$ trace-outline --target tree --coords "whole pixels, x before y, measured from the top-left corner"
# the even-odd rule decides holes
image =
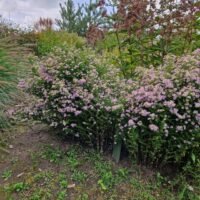
[[[100,1],[106,10],[109,6],[111,11],[106,17],[110,23],[110,27],[107,31],[111,34],[116,35],[116,48],[118,48],[119,54],[119,64],[123,73],[125,76],[134,75],[136,66],[150,67],[150,65],[157,66],[163,64],[166,55],[170,53],[177,55],[180,55],[189,52],[193,49],[195,42],[195,47],[197,47],[196,42],[198,38],[196,34],[198,27],[197,15],[199,12],[199,1],[183,0],[178,1],[176,0],[108,0],[104,1]]]
[[[77,10],[72,0],[67,0],[64,4],[60,4],[60,9],[61,19],[56,19],[57,24],[61,29],[71,33],[72,32],[76,33],[81,36],[86,36],[86,33],[90,26],[95,24],[99,25],[103,18],[101,17],[104,11],[103,9],[98,7],[99,1],[97,0],[94,3],[93,0],[90,0],[89,4],[78,4]]]
[[[74,4],[72,0],[66,0],[68,1],[63,3],[65,4],[63,6],[60,2],[60,9],[61,19],[57,19],[56,21],[58,25],[61,29],[64,29],[68,31],[69,32],[74,32],[76,30],[77,18],[79,14],[80,16],[80,9],[76,10],[74,6]]]

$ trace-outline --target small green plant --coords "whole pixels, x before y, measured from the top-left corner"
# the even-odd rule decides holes
[[[41,172],[35,175],[34,177],[34,181],[38,182],[42,182],[46,184],[50,183],[48,182],[51,181],[53,177],[53,173],[49,171],[44,171],[42,172]]]
[[[135,188],[138,190],[142,188],[143,188],[141,183],[140,183],[138,179],[137,181],[137,179],[132,177],[130,180],[130,184]]]
[[[63,152],[59,149],[54,148],[50,146],[46,146],[44,152],[42,152],[42,158],[46,159],[53,163],[58,163],[63,157]]]
[[[114,185],[114,177],[110,163],[106,162],[101,159],[95,162],[95,168],[97,171],[99,175],[98,185],[99,185],[102,190],[106,190],[110,188]]]
[[[9,170],[7,169],[3,171],[2,176],[2,177],[5,181],[9,179],[12,175],[12,170]]]
[[[77,153],[75,149],[70,149],[67,153],[67,159],[66,157],[67,161],[67,162],[72,169],[76,168],[79,164],[79,162],[77,158]]]
[[[79,200],[89,200],[89,198],[88,194],[84,193],[85,194],[80,195],[78,199]]]
[[[60,191],[57,196],[57,200],[65,200],[67,196],[67,192],[64,190],[62,191]]]
[[[67,180],[64,180],[60,181],[60,187],[63,188],[67,188],[68,184],[68,181]]]
[[[46,199],[50,199],[52,195],[49,189],[45,189],[41,188],[43,189],[38,189],[34,192],[30,198],[30,200],[37,200]]]
[[[5,187],[6,192],[7,191],[16,192],[20,192],[27,189],[28,187],[28,185],[24,182],[19,182],[12,184],[7,187]]]
[[[109,172],[105,172],[105,173],[101,175],[101,177],[98,181],[98,183],[102,190],[106,190],[110,188],[114,185],[114,177],[112,172],[110,170]]]
[[[87,175],[83,172],[78,170],[74,170],[72,175],[72,179],[75,181],[79,182],[83,182],[87,177]]]
[[[129,172],[128,169],[125,168],[122,168],[118,169],[115,173],[115,182],[118,183],[123,182],[121,181],[127,180]]]
[[[164,177],[158,172],[156,175],[156,184],[159,188],[165,181],[166,183],[166,178]]]
[[[42,198],[40,194],[37,193],[33,194],[30,198],[30,200],[40,200]]]

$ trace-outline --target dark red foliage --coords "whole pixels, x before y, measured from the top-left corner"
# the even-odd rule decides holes
[[[34,27],[35,31],[40,32],[46,30],[52,30],[53,24],[53,20],[50,18],[40,18],[34,25]]]
[[[88,30],[86,35],[87,41],[90,45],[94,46],[98,41],[104,38],[105,34],[104,30],[100,29],[97,25],[91,25]]]

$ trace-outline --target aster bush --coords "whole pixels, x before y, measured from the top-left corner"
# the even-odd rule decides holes
[[[181,57],[170,55],[166,57],[164,65],[159,67],[146,69],[138,67],[134,80],[128,80],[120,77],[120,72],[117,68],[113,66],[102,56],[98,58],[96,53],[92,50],[88,48],[78,49],[71,48],[63,49],[57,48],[47,56],[43,57],[34,70],[34,77],[29,83],[22,81],[18,84],[21,88],[28,88],[29,92],[37,97],[33,104],[25,110],[30,117],[46,123],[68,136],[79,139],[79,141],[103,151],[107,147],[112,148],[114,143],[117,145],[122,138],[126,147],[133,157],[140,163],[150,166],[163,167],[172,166],[178,169],[184,169],[192,174],[200,169],[200,152],[199,148],[200,142],[200,64],[199,49],[189,55],[185,55]]]
[[[188,165],[193,166],[193,170],[189,172],[193,172],[200,169],[200,55],[200,50],[198,49],[190,55],[185,55],[181,57],[171,56],[166,56],[164,66],[158,68],[142,69],[137,69],[138,77],[137,84],[127,96],[124,110],[121,116],[122,120],[120,130],[120,134],[123,135],[129,150],[140,163],[161,167],[171,165],[175,166],[179,169],[186,169]]]
[[[31,85],[28,90],[33,94],[37,96],[38,100],[28,110],[29,115],[38,120],[43,121],[67,135],[78,138],[83,142],[93,146],[103,152],[104,147],[112,145],[114,135],[117,131],[117,127],[120,120],[120,112],[122,108],[121,100],[124,93],[123,87],[125,86],[125,82],[118,75],[118,70],[111,66],[108,66],[104,58],[98,59],[91,49],[75,49],[71,48],[66,50],[56,49],[50,54],[42,59],[37,69],[35,69],[35,75]],[[27,83],[24,82],[19,85],[22,87]]]

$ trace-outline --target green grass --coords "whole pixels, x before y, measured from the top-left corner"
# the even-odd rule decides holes
[[[176,181],[162,176],[158,172],[138,166],[126,160],[116,163],[108,156],[102,155],[91,149],[86,149],[74,143],[62,145],[61,141],[54,135],[51,139],[45,137],[41,140],[40,136],[36,134],[30,134],[25,132],[17,139],[19,140],[16,144],[23,138],[23,143],[20,153],[27,152],[22,158],[16,154],[8,156],[6,166],[1,168],[0,179],[0,196],[6,196],[5,200],[13,199],[32,200],[63,200],[67,199],[84,200],[94,199],[111,200],[121,199],[122,195],[124,200],[199,200],[198,188],[187,185],[182,181],[178,181],[184,186],[178,188]],[[26,139],[31,140],[33,136],[33,146],[25,145]],[[24,138],[24,134],[28,135]]]
[[[68,150],[62,150],[58,148],[47,146],[42,147],[41,153],[36,153],[34,159],[38,160],[38,164],[37,169],[40,168],[40,165],[44,166],[44,161],[46,164],[46,168],[40,171],[36,170],[32,171],[31,167],[26,169],[26,173],[21,177],[11,181],[10,179],[4,180],[3,190],[7,197],[28,200],[53,199],[57,200],[72,199],[83,200],[94,199],[94,194],[97,199],[113,200],[118,199],[122,196],[126,199],[134,200],[172,200],[177,198],[174,193],[170,191],[169,187],[164,187],[160,181],[151,177],[144,177],[138,173],[134,172],[135,166],[131,166],[127,169],[126,167],[118,165],[108,158],[101,156],[96,152],[92,153],[84,150],[83,148],[72,145]],[[10,176],[10,171],[6,170],[2,174],[4,178]],[[55,158],[56,163],[50,159],[50,157]],[[71,163],[79,163],[78,165]]]
[[[15,87],[16,75],[16,68],[12,66],[13,65],[9,63],[9,59],[7,56],[6,52],[2,49],[0,49],[0,129],[4,128],[8,126],[8,122],[5,117],[4,112],[5,107],[10,103],[13,98],[13,91],[17,88]]]
[[[18,82],[20,78],[24,77],[28,73],[29,69],[27,66],[29,66],[28,62],[28,58],[26,58],[27,53],[28,53],[25,48],[20,47],[14,39],[10,38],[3,38],[5,39],[0,39],[0,130],[3,129],[7,128],[9,125],[9,121],[6,116],[5,113],[8,108],[12,108],[11,106],[20,98],[21,94],[17,87]]]
[[[36,54],[41,55],[45,55],[52,51],[53,48],[58,47],[73,47],[80,48],[84,46],[85,44],[85,43],[84,39],[78,36],[77,34],[73,33],[68,33],[64,31],[45,31],[43,32],[38,34],[37,37],[37,43]]]

